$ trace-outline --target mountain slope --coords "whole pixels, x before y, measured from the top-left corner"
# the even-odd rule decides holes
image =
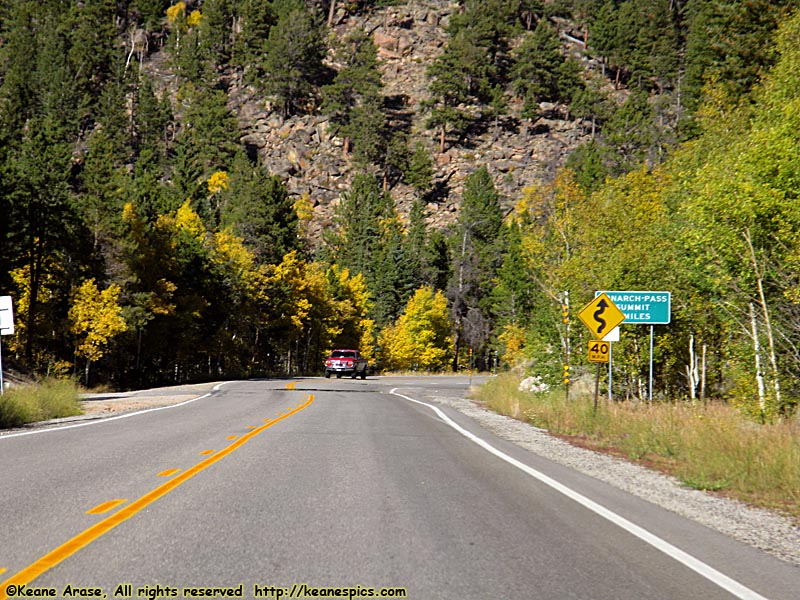
[[[524,188],[553,176],[556,168],[563,165],[570,152],[587,139],[586,129],[579,120],[565,120],[561,107],[544,104],[541,118],[531,124],[520,118],[521,102],[511,102],[508,114],[482,131],[472,131],[467,143],[449,146],[443,153],[439,152],[436,131],[426,128],[422,102],[429,97],[426,68],[440,54],[448,39],[446,28],[456,6],[445,0],[415,0],[399,6],[383,6],[363,15],[350,15],[340,10],[333,28],[335,35],[342,40],[354,29],[368,32],[377,46],[385,98],[393,126],[406,132],[411,142],[422,141],[433,157],[435,170],[433,191],[428,197],[429,224],[440,229],[452,222],[458,211],[465,178],[480,166],[487,165],[503,198],[504,207],[509,208],[521,197]],[[306,230],[309,243],[316,248],[321,229],[330,224],[334,207],[343,191],[349,188],[355,169],[349,156],[344,154],[342,138],[333,135],[329,118],[322,114],[284,117],[270,105],[269,99],[244,83],[240,75],[232,74],[228,86],[229,108],[237,115],[244,143],[251,155],[257,154],[269,170],[282,178],[293,196],[307,196],[314,208],[313,218]],[[407,215],[416,192],[401,181],[391,191],[400,212]],[[163,68],[162,50],[143,66],[165,87],[175,82]]]

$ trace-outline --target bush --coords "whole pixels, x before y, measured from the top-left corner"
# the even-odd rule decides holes
[[[49,379],[37,384],[22,386],[10,389],[0,398],[0,428],[18,427],[25,424],[50,419],[78,415],[82,412],[80,406],[77,388],[72,381]]]

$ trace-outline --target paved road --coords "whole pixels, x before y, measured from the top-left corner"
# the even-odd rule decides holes
[[[242,593],[244,597],[286,597],[295,583],[317,588],[351,588],[355,598],[390,588],[403,588],[413,599],[655,599],[798,598],[800,570],[638,499],[495,438],[458,413],[431,403],[430,397],[462,395],[468,386],[465,377],[228,382],[207,397],[170,408],[82,426],[0,437],[0,581],[0,598],[24,584],[23,592],[69,594],[67,587],[96,588],[108,598],[184,597],[194,587],[197,593]],[[321,597],[328,590],[305,590],[300,597]]]

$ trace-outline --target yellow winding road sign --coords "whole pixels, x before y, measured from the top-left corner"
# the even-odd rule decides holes
[[[604,293],[596,297],[579,312],[578,316],[583,323],[588,327],[594,337],[599,340],[603,338],[606,334],[625,320],[625,315],[621,312],[607,295]]]

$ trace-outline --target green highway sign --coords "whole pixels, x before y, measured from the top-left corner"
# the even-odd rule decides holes
[[[671,320],[671,293],[663,291],[597,291],[595,297],[606,294],[616,306],[625,316],[624,324],[648,324],[652,325],[661,324],[669,324]]]

